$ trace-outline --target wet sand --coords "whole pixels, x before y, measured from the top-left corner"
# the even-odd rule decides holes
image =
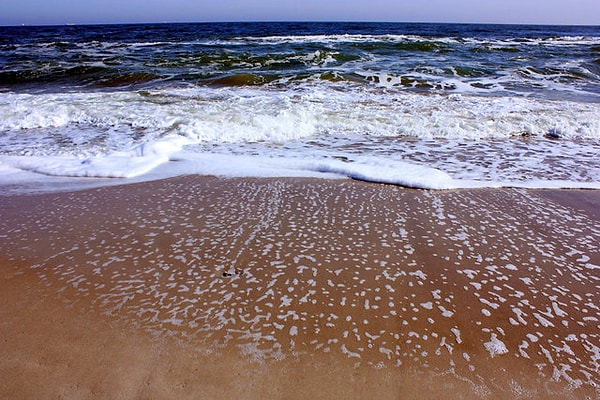
[[[158,399],[303,398],[427,399],[442,398],[600,398],[600,191],[469,190],[432,192],[343,180],[284,179],[221,179],[209,177],[183,177],[161,181],[57,194],[0,197],[0,343],[0,398],[154,398]]]

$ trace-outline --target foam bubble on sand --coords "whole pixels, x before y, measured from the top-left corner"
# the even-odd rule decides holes
[[[557,302],[553,301],[552,303],[552,307],[554,311],[555,314],[559,317],[563,317],[567,316],[567,313],[560,308]]]
[[[526,335],[531,342],[534,343],[538,342],[539,340],[538,336],[537,336],[533,334],[529,333]]]
[[[528,359],[531,357],[524,351],[529,347],[529,343],[525,340],[523,340],[521,344],[518,346],[519,350],[519,354],[523,357]]]
[[[522,310],[514,306],[512,310],[515,315],[516,315],[518,322],[524,325],[527,325],[527,321],[524,318],[526,315]]]
[[[465,274],[468,278],[469,280],[473,280],[479,272],[480,271],[469,269],[465,269],[463,270],[458,270],[459,273],[461,273]]]
[[[503,342],[498,339],[496,333],[491,333],[490,341],[485,343],[484,342],[484,346],[489,353],[492,358],[497,355],[500,355],[508,353],[508,350]]]
[[[532,279],[528,277],[522,277],[518,279],[522,280],[526,285],[532,285],[533,283]]]
[[[346,344],[342,344],[340,348],[342,352],[343,353],[347,355],[348,357],[353,358],[361,358],[360,354],[356,352],[354,352],[350,350],[346,347]]]
[[[507,269],[515,271],[517,270],[517,267],[514,265],[510,263],[508,264],[506,264],[505,267]]]
[[[438,306],[438,309],[442,312],[442,316],[448,318],[452,317],[454,314],[455,313],[451,311],[446,309],[446,308],[442,306]]]
[[[574,334],[570,334],[564,339],[567,341],[578,341],[578,339],[576,335]]]
[[[554,327],[554,324],[536,312],[532,313],[543,327]]]
[[[455,328],[451,328],[451,330],[455,336],[456,337],[456,341],[458,344],[462,343],[461,334],[460,330],[458,328],[454,327]]]

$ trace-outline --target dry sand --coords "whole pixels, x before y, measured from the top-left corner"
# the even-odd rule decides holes
[[[59,194],[0,197],[0,346],[0,398],[213,399],[362,398],[366,399],[511,398],[600,398],[600,191],[469,190],[435,192],[341,180],[283,179],[220,179],[208,177],[183,177],[161,181]]]

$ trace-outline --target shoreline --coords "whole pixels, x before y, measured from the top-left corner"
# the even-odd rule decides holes
[[[598,298],[600,191],[505,189],[467,189],[433,192],[353,181],[300,178],[222,178],[187,176],[158,181],[73,192],[1,197],[1,249],[3,323],[0,335],[8,350],[1,357],[1,397],[65,397],[195,398],[201,393],[210,398],[305,398],[317,396],[331,398],[462,398],[554,398],[598,396],[599,319]]]

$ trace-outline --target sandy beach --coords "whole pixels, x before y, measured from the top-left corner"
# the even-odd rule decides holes
[[[418,399],[539,399],[600,398],[600,191],[501,189],[427,191],[347,180],[287,179],[228,179],[188,176],[166,180],[66,193],[0,196],[0,343],[0,398],[13,399],[234,399]]]

